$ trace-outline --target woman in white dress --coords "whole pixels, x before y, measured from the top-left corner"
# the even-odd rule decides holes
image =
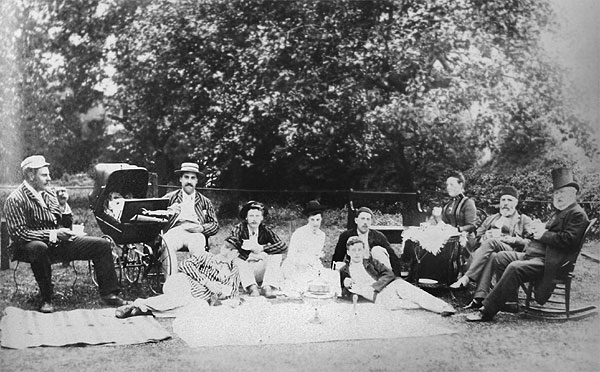
[[[307,218],[307,224],[295,230],[291,237],[287,256],[282,265],[282,270],[284,278],[283,291],[292,297],[296,297],[302,294],[307,288],[309,282],[315,280],[321,276],[322,280],[333,283],[332,291],[337,292],[335,287],[339,287],[339,273],[333,271],[325,268],[321,261],[325,240],[325,234],[320,228],[322,220],[322,214],[325,209],[318,201],[314,200],[307,203],[303,213]],[[337,277],[333,279],[329,278],[333,275]]]

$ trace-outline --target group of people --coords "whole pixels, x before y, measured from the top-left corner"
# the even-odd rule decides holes
[[[225,304],[234,307],[240,305],[240,292],[252,297],[274,298],[280,292],[294,297],[306,291],[310,282],[320,278],[334,291],[339,288],[342,296],[357,296],[392,309],[421,308],[445,315],[456,313],[451,305],[400,278],[400,259],[384,235],[372,229],[373,213],[367,206],[358,209],[354,220],[356,227],[343,232],[338,239],[329,269],[323,266],[323,259],[326,237],[321,228],[325,208],[317,201],[310,201],[303,210],[308,222],[293,233],[288,246],[264,221],[268,211],[264,204],[253,200],[244,204],[239,213],[240,220],[215,253],[208,249],[208,241],[220,228],[212,202],[196,190],[200,173],[199,164],[184,162],[178,171],[181,188],[164,196],[169,202],[163,236],[170,258],[162,295],[128,302],[119,297],[120,289],[113,265],[110,243],[104,239],[75,233],[68,227],[70,210],[61,191],[50,187],[49,165],[41,154],[27,157],[21,164],[24,181],[6,200],[4,211],[10,236],[13,260],[29,262],[40,289],[42,312],[53,312],[52,298],[51,263],[57,260],[92,260],[96,269],[101,301],[117,308],[117,318],[153,312],[196,311],[203,306]],[[471,235],[471,261],[468,271],[450,287],[461,288],[477,282],[475,296],[467,308],[480,310],[467,318],[474,321],[489,321],[516,296],[519,284],[526,280],[541,277],[537,300],[546,300],[552,276],[560,265],[570,258],[574,244],[584,233],[589,219],[575,200],[579,185],[574,182],[570,170],[562,168],[552,172],[556,213],[545,226],[538,226],[528,217],[517,213],[518,193],[514,187],[503,187],[500,197],[500,212],[489,217],[477,229],[475,202],[464,195],[464,176],[457,174],[447,178],[447,190],[452,199],[433,218],[457,227],[458,231]],[[176,252],[186,248],[191,256],[178,263]]]
[[[533,280],[536,284],[535,293],[537,302],[543,304],[548,300],[554,287],[554,279],[558,270],[568,262],[573,262],[578,254],[577,247],[584,234],[589,222],[588,216],[577,202],[577,197],[580,187],[574,180],[572,172],[569,168],[557,168],[551,172],[553,191],[553,202],[554,212],[547,223],[533,220],[529,217],[518,212],[519,192],[514,186],[504,186],[499,191],[499,212],[488,217],[476,228],[476,209],[474,201],[464,195],[465,178],[460,173],[447,178],[447,192],[452,198],[442,209],[439,219],[456,227],[459,232],[465,232],[468,236],[466,247],[470,254],[468,269],[458,280],[449,286],[454,289],[466,288],[472,283],[475,287],[473,300],[463,308],[479,310],[467,316],[468,322],[491,321],[499,311],[518,312],[518,290],[522,284]]]

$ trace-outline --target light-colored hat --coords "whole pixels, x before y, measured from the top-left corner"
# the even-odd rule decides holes
[[[24,159],[21,163],[21,168],[23,172],[27,169],[37,169],[45,167],[49,165],[46,161],[43,155],[33,155]]]
[[[181,164],[181,168],[180,169],[175,171],[176,174],[178,174],[190,172],[198,174],[202,174],[201,173],[199,169],[199,165],[196,163],[189,162],[185,162]]]

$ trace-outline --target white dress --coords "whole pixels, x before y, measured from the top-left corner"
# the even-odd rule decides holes
[[[315,231],[308,225],[304,225],[294,231],[290,239],[287,256],[282,265],[282,269],[284,280],[282,288],[285,293],[292,297],[296,297],[302,294],[307,288],[309,282],[316,279],[319,275],[329,283],[333,291],[339,294],[339,273],[324,267],[320,259],[324,256],[323,250],[325,242],[325,233],[320,229]]]

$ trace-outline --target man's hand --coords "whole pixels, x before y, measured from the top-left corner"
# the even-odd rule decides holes
[[[373,302],[375,295],[374,289],[371,286],[357,285],[353,285],[353,287],[349,288],[350,292],[360,295],[365,298]]]
[[[345,278],[343,283],[345,288],[351,289],[354,282],[351,278]]]
[[[67,228],[59,228],[57,231],[57,239],[60,241],[68,241],[74,239],[77,235]]]
[[[250,240],[243,240],[242,245],[242,249],[258,254],[264,251],[264,246],[261,245],[254,241]]]
[[[211,292],[217,294],[221,294],[223,290],[223,285],[215,281],[208,281],[203,285]]]
[[[257,253],[251,252],[248,257],[248,261],[257,261],[266,260],[267,256],[268,255],[264,252]]]
[[[500,237],[499,240],[504,243],[507,244],[511,245],[516,243],[516,237],[508,236],[509,235],[504,235]]]

